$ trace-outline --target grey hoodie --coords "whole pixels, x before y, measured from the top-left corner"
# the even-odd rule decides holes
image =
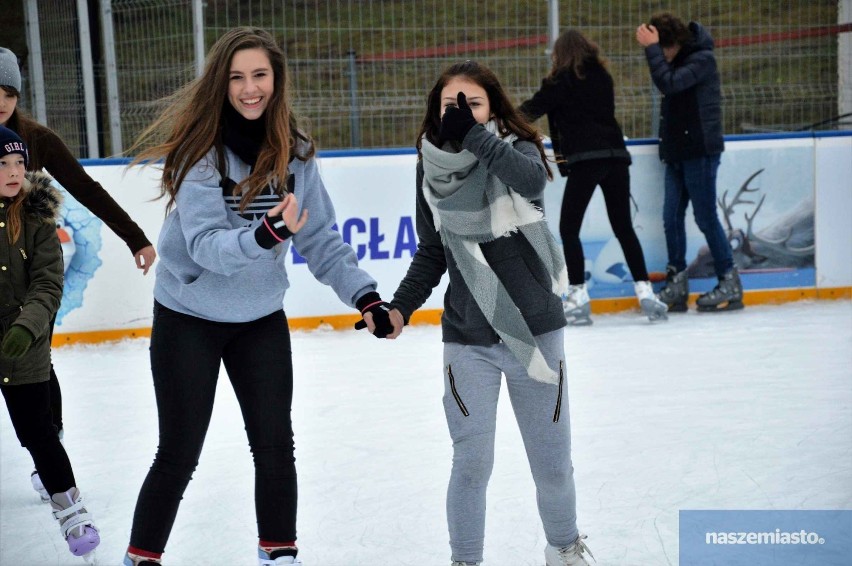
[[[335,212],[313,158],[305,162],[295,159],[290,163],[289,170],[300,209],[309,211],[308,221],[300,231],[270,251],[260,247],[255,240],[254,229],[262,220],[247,220],[232,210],[225,202],[216,165],[216,154],[214,149],[190,170],[177,193],[175,207],[166,218],[159,237],[158,250],[160,255],[154,292],[155,299],[169,309],[205,319],[222,322],[245,322],[255,320],[281,309],[285,292],[289,285],[285,262],[290,242],[307,261],[308,268],[318,281],[331,287],[345,304],[353,306],[359,297],[377,288],[375,280],[359,268],[355,252],[332,227],[335,223]],[[249,166],[225,147],[228,176],[237,183],[249,175]]]

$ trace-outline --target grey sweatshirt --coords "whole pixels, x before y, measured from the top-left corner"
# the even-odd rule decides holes
[[[359,297],[377,288],[375,280],[359,267],[355,252],[332,227],[335,223],[335,212],[313,158],[305,162],[295,159],[289,165],[292,186],[301,210],[308,209],[308,221],[298,233],[270,250],[259,247],[253,232],[262,219],[247,220],[229,207],[220,186],[221,176],[217,170],[215,149],[190,170],[176,195],[176,205],[166,218],[160,234],[158,246],[160,261],[157,266],[154,298],[165,307],[189,315],[220,322],[245,322],[258,319],[282,308],[285,291],[290,286],[284,261],[291,243],[307,261],[308,268],[318,281],[331,287],[345,304],[353,306]],[[226,147],[227,176],[237,183],[249,175],[249,167]]]

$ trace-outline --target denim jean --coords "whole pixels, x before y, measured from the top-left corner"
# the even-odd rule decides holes
[[[295,542],[297,491],[291,412],[293,381],[289,330],[284,312],[280,311],[254,321],[243,323],[214,322],[176,312],[155,303],[150,352],[159,423],[159,448],[141,489],[134,514],[130,545],[156,554],[163,552],[185,490],[197,465],[212,413],[220,366],[223,362],[239,403],[255,466],[255,505],[260,540]],[[208,540],[227,532],[228,517],[222,517],[223,533],[210,533]],[[211,512],[216,512],[214,500],[223,494],[211,494]]]
[[[692,202],[694,217],[698,227],[704,235],[713,259],[716,276],[721,277],[733,268],[733,258],[732,249],[724,229],[719,220],[716,207],[716,177],[721,155],[714,155],[665,164],[665,196],[663,216],[669,264],[679,272],[686,269],[686,242],[685,215],[688,204]]]

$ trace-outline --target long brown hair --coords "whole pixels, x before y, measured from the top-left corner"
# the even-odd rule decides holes
[[[606,68],[606,61],[601,57],[599,47],[580,32],[574,29],[569,29],[561,34],[554,43],[552,58],[553,63],[549,78],[553,78],[565,69],[570,69],[578,79],[585,79],[585,67],[588,62],[593,61]]]
[[[424,135],[432,143],[437,145],[441,121],[441,92],[449,81],[457,77],[463,77],[481,87],[486,91],[491,112],[495,118],[501,135],[514,134],[520,139],[532,142],[537,146],[546,169],[548,179],[552,179],[552,173],[548,165],[540,132],[526,121],[524,117],[516,110],[495,74],[486,66],[477,62],[468,60],[453,65],[444,70],[429,93],[427,99],[427,110],[417,136],[416,145],[419,159],[421,157],[422,139]]]
[[[22,185],[16,196],[12,198],[8,206],[6,219],[8,226],[7,234],[10,245],[15,243],[18,239],[21,233],[23,222],[23,205],[28,188],[29,182],[25,177],[22,181]]]
[[[285,188],[289,162],[294,157],[305,161],[315,154],[315,145],[308,135],[299,130],[297,120],[290,106],[285,55],[272,36],[264,29],[253,27],[238,27],[228,31],[217,40],[208,53],[202,75],[162,101],[167,106],[160,116],[142,133],[127,153],[139,152],[131,164],[147,163],[164,158],[160,197],[169,196],[167,210],[174,204],[176,194],[190,169],[215,146],[219,165],[224,163],[224,146],[222,140],[222,109],[227,100],[231,61],[236,51],[258,48],[267,54],[272,68],[274,89],[266,110],[266,141],[261,147],[255,166],[250,175],[235,186],[234,195],[242,193],[240,207],[241,213],[272,180],[278,193]]]

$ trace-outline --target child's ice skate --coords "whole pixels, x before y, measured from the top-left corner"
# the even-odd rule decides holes
[[[584,326],[591,325],[593,322],[590,317],[590,299],[585,284],[580,285],[569,285],[567,295],[562,296],[564,314],[569,325],[576,326]]]
[[[34,489],[39,495],[43,503],[49,502],[51,498],[40,479],[40,477],[37,471],[33,471],[31,474],[31,482]]]
[[[650,281],[636,281],[634,285],[635,292],[639,301],[642,312],[646,315],[651,322],[662,321],[667,320],[667,314],[668,309],[667,305],[663,302],[654,294]]]
[[[54,517],[59,521],[62,534],[69,546],[70,552],[76,556],[82,556],[88,561],[94,558],[93,552],[100,542],[99,532],[92,521],[91,515],[86,511],[79,491],[76,487],[72,487],[68,491],[55,494],[50,498]]]
[[[585,552],[594,559],[593,555],[585,543],[586,535],[579,535],[575,542],[565,547],[559,548],[553,546],[549,544],[545,547],[546,566],[591,566],[584,555]]]
[[[275,566],[295,564],[302,564],[301,560],[296,555],[298,551],[295,547],[283,547],[268,551],[258,546],[258,562],[259,566]]]

